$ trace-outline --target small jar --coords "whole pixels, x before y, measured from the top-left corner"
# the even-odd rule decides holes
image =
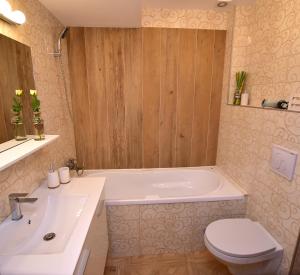
[[[34,126],[34,140],[38,141],[43,140],[45,139],[44,128],[44,120],[41,118],[40,113],[41,112],[34,112],[33,124]]]
[[[23,122],[22,113],[20,112],[18,113],[14,112],[14,115],[11,121],[11,122],[13,126],[14,132],[14,136],[15,140],[20,141],[25,140],[27,139],[26,134],[25,126]]]
[[[245,93],[242,93],[241,98],[241,104],[242,106],[246,106],[249,105],[249,94],[247,92],[243,92]]]

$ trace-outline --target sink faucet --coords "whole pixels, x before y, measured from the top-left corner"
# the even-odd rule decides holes
[[[35,198],[31,198],[25,197],[29,194],[27,193],[11,193],[13,194],[9,194],[9,199],[12,215],[12,220],[16,221],[22,219],[23,215],[22,214],[20,204],[23,203],[33,203],[39,199]]]

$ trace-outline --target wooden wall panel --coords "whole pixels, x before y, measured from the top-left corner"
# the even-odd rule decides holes
[[[159,137],[159,167],[171,167],[176,165],[176,119],[177,103],[177,95],[178,91],[177,87],[178,81],[178,67],[179,53],[178,49],[179,39],[179,29],[162,29],[161,34],[161,78],[160,101],[160,114]]]
[[[160,99],[161,69],[160,67],[161,53],[160,44],[161,46],[161,29],[151,28],[145,28],[143,31],[143,73],[142,77],[143,81],[143,167],[159,167],[159,121]]]
[[[197,36],[197,30],[180,30],[179,53],[179,57],[180,63],[178,69],[178,91],[177,114],[177,123],[176,146],[176,166],[178,167],[190,166],[191,145],[192,135],[193,106],[195,87],[195,59]]]
[[[143,115],[142,80],[142,31],[140,30],[130,29],[132,30],[125,31],[124,43],[125,51],[125,80],[124,85],[125,95],[125,99],[126,141],[126,147],[127,167],[132,168],[140,168],[143,160],[143,135],[142,131]]]
[[[208,136],[207,153],[207,159],[206,161],[207,165],[215,165],[216,161],[218,141],[219,124],[220,116],[221,98],[221,94],[223,82],[223,75],[224,61],[225,51],[226,31],[215,31],[214,55],[213,62],[213,71],[212,75],[213,81],[210,104],[210,115]]]
[[[87,91],[91,99],[90,102],[90,113],[92,114],[93,132],[95,136],[95,150],[98,154],[95,154],[95,161],[98,167],[106,168],[110,168],[110,142],[108,129],[107,108],[107,92],[106,85],[105,66],[104,45],[104,36],[102,32],[99,32],[97,28],[89,28],[85,30],[85,48],[87,77]]]
[[[117,29],[109,29],[105,31],[104,49],[105,57],[105,70],[106,88],[109,94],[107,98],[108,118],[108,129],[109,133],[111,156],[112,154],[111,163],[113,168],[118,168],[127,167],[126,150],[125,116],[125,100],[124,89],[125,69],[124,58],[125,60],[124,45],[124,31]]]
[[[214,164],[216,156],[224,55],[226,33],[221,31],[148,28],[137,29],[79,28],[72,28],[69,38],[69,59],[72,88],[72,100],[75,117],[75,131],[78,160],[86,160],[86,168],[128,168],[153,167],[196,166]]]
[[[96,145],[95,147],[96,131],[94,120],[94,115],[91,110],[90,105],[90,95],[88,89],[86,58],[85,51],[86,47],[84,29],[78,28],[72,28],[69,35],[69,40],[73,42],[68,44],[69,61],[72,97],[72,103],[74,123],[75,140],[77,155],[79,162],[84,164],[87,168],[97,168],[96,160],[96,156],[99,152],[95,153]]]
[[[193,126],[192,146],[191,157],[191,166],[200,165],[207,165],[207,150],[208,129],[210,121],[210,97],[212,90],[212,84],[213,80],[212,76],[213,70],[213,57],[215,36],[215,32],[207,30],[198,30],[197,35],[197,49],[195,57],[196,68],[194,105]]]

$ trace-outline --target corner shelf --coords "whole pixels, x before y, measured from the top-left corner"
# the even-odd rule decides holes
[[[0,171],[1,171],[32,154],[37,151],[51,143],[57,139],[58,139],[59,135],[46,135],[44,140],[40,141],[36,141],[33,139],[31,139],[18,145],[0,153]]]

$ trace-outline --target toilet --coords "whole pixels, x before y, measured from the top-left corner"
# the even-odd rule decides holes
[[[204,238],[207,249],[220,261],[225,264],[233,275],[273,275],[278,274],[283,255],[283,248],[267,231],[262,225],[249,219],[223,219],[211,223],[206,229]]]

